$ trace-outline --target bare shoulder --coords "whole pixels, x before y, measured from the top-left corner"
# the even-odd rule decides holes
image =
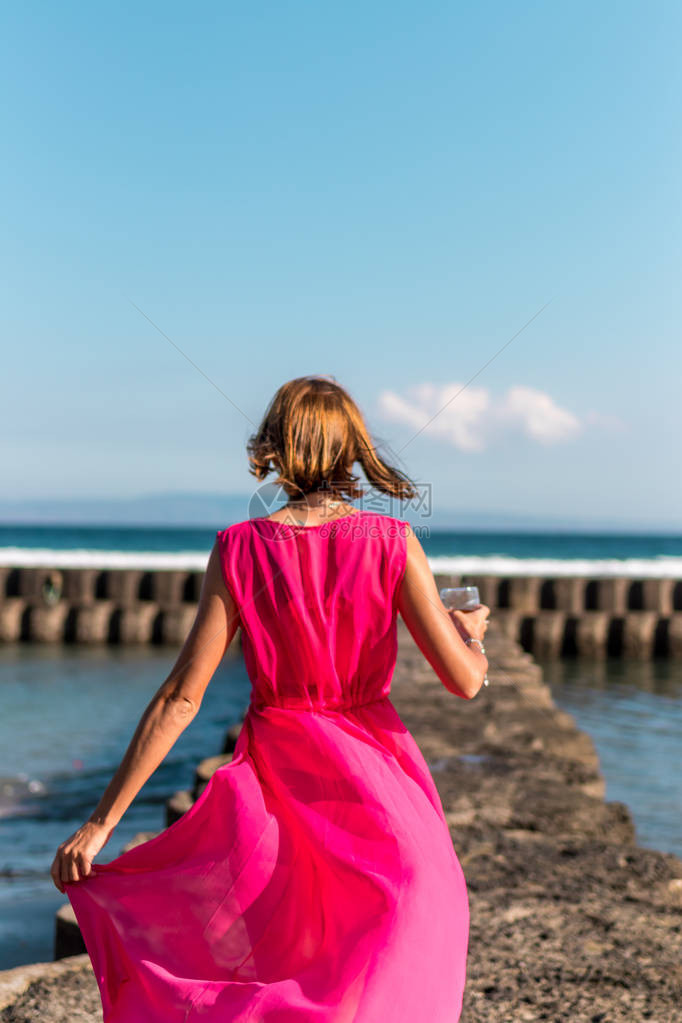
[[[200,598],[200,609],[212,595],[217,595],[224,599],[229,598],[229,593],[225,585],[222,561],[222,540],[220,534],[217,534],[208,558],[202,584]]]
[[[416,561],[422,564],[428,565],[426,554],[420,539],[409,522],[402,522],[403,534],[406,538],[408,560]]]
[[[425,551],[420,538],[409,523],[404,523],[406,542],[406,563],[401,585],[399,605],[401,612],[409,605],[423,607],[430,605],[440,606],[440,600],[434,576]]]

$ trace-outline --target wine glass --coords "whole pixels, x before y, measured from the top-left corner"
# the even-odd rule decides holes
[[[480,599],[478,586],[447,587],[440,590],[440,596],[443,603],[448,609],[469,610],[475,609],[480,603]]]
[[[440,589],[440,597],[445,607],[451,610],[455,609],[464,611],[473,610],[481,604],[478,587],[470,584],[470,586],[452,587],[448,587]],[[485,686],[489,685],[487,674],[483,681]]]

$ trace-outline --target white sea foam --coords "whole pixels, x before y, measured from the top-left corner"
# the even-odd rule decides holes
[[[589,559],[519,558],[496,555],[486,556],[432,557],[428,559],[433,573],[482,575],[555,577],[560,576],[649,578],[682,578],[682,557],[665,557],[646,559],[629,558],[625,559]]]
[[[453,574],[556,577],[563,576],[653,578],[682,578],[682,557],[662,556],[656,558],[594,559],[522,558],[499,555],[475,556],[431,556],[428,561],[434,573]],[[108,551],[81,549],[63,550],[36,548],[0,547],[0,566],[28,567],[125,569],[196,571],[204,571],[209,552],[150,552]]]
[[[28,548],[6,547],[0,549],[0,566],[66,568],[138,569],[151,570],[169,569],[195,571],[203,571],[206,567],[209,552],[156,552],[110,551],[81,549],[59,550],[43,548]]]

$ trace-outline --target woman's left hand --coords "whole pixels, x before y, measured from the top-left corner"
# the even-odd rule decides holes
[[[61,893],[65,892],[64,883],[78,881],[93,874],[92,861],[97,854],[104,846],[115,828],[88,821],[58,847],[50,871],[54,884]]]

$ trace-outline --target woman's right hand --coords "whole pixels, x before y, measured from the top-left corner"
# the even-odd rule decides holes
[[[115,828],[87,821],[58,847],[50,871],[54,885],[60,892],[65,893],[64,883],[76,882],[96,873],[96,866],[93,871],[93,859],[109,840]]]
[[[480,604],[475,608],[471,610],[450,609],[448,612],[453,622],[459,629],[460,633],[464,632],[468,636],[484,642],[485,632],[488,625],[487,619],[490,614],[490,608],[484,604]]]

